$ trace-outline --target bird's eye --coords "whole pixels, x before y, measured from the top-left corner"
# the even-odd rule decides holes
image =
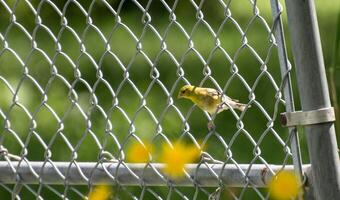
[[[182,90],[181,93],[184,94],[186,90]]]

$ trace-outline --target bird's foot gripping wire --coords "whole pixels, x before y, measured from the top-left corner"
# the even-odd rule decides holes
[[[207,127],[209,131],[211,131],[215,129],[215,125],[213,121],[209,121],[207,124]]]

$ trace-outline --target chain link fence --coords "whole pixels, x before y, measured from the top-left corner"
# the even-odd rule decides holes
[[[282,10],[277,1],[250,1],[160,0],[127,0],[113,1],[97,0],[89,1],[77,0],[61,1],[39,0],[24,0],[10,1],[0,0],[0,114],[1,134],[0,195],[7,199],[86,199],[93,186],[99,184],[109,184],[113,187],[112,199],[266,199],[270,196],[265,188],[272,175],[283,169],[302,173],[296,130],[281,127],[278,117],[280,112],[294,110],[289,71],[290,67],[286,55],[281,18]],[[203,153],[197,163],[188,165],[187,173],[182,180],[172,180],[164,174],[157,155],[153,155],[149,163],[141,164],[128,163],[126,153],[134,142],[152,144],[157,149],[165,143],[170,144],[179,140],[197,146]],[[243,111],[229,110],[212,117],[188,101],[176,98],[180,87],[186,84],[214,88],[249,106]],[[213,122],[216,128],[210,130],[206,125]]]

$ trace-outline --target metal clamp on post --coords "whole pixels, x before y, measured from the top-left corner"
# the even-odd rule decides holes
[[[335,120],[335,115],[333,107],[328,107],[330,108],[324,108],[316,110],[306,111],[287,112],[283,113],[280,114],[281,118],[281,123],[282,125],[287,127],[294,126],[300,126],[316,124],[324,123],[329,122],[334,122]]]

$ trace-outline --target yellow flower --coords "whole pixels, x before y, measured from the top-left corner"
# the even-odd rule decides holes
[[[109,199],[110,195],[112,194],[111,190],[109,186],[101,185],[94,187],[93,189],[89,195],[88,198],[88,200],[105,200]]]
[[[166,144],[163,146],[163,150],[161,158],[161,162],[165,164],[164,168],[164,172],[173,178],[179,178],[183,176],[184,172],[185,164],[191,163],[198,159],[200,154],[200,150],[197,147],[193,146],[186,146],[185,144],[178,142],[174,143],[173,148],[170,145]]]
[[[180,90],[178,96],[178,98],[185,98],[190,100],[203,110],[208,112],[212,114],[218,113],[224,110],[228,110],[230,105],[233,109],[236,109],[242,111],[246,108],[247,104],[238,103],[238,100],[234,99],[232,99],[229,97],[221,93],[217,90],[212,88],[206,88],[198,87],[190,85],[184,85]]]
[[[137,163],[145,163],[150,161],[150,156],[153,150],[151,144],[144,142],[144,145],[138,142],[134,142],[129,148],[127,152],[127,160],[128,162]]]
[[[275,199],[280,200],[285,200],[289,199],[294,198],[298,195],[299,191],[299,188],[300,184],[298,179],[293,172],[283,171],[277,174],[277,176],[273,177],[269,184],[269,191],[271,192],[271,196]]]

